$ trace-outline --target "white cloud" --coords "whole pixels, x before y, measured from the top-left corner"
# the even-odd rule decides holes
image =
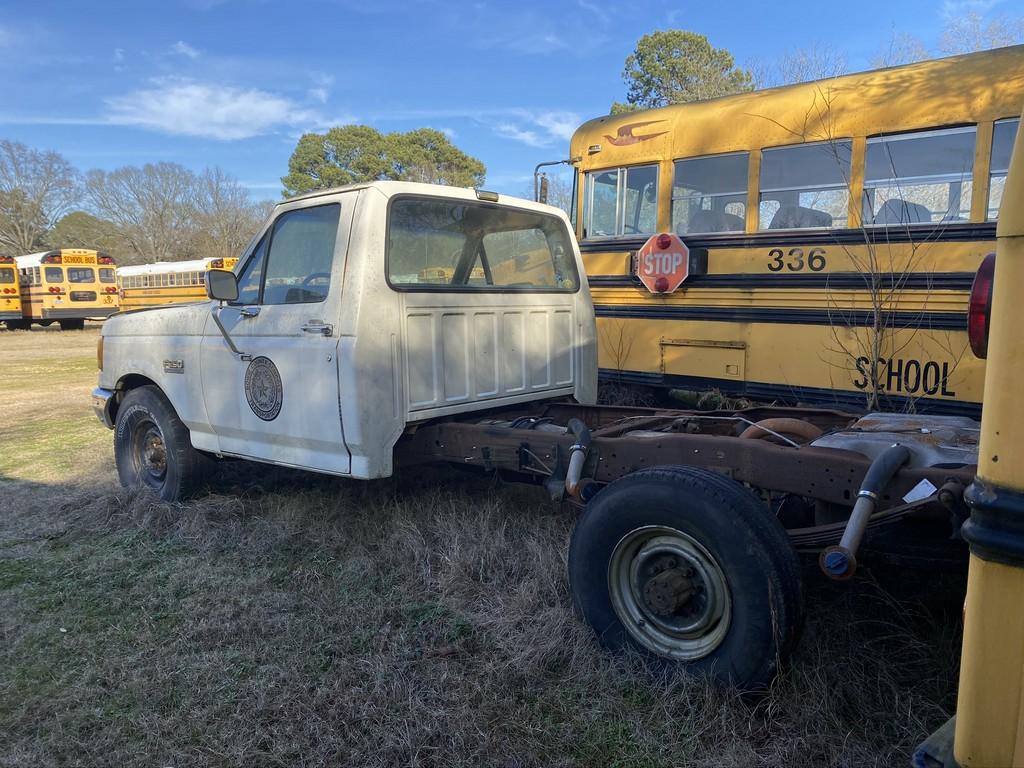
[[[176,54],[184,56],[190,59],[195,60],[201,56],[200,51],[180,39],[172,46],[171,51]]]
[[[511,123],[506,122],[495,125],[495,131],[501,136],[507,138],[535,147],[543,147],[548,145],[550,141],[533,130],[521,128]]]
[[[551,136],[568,142],[580,124],[580,117],[576,113],[568,112],[546,112],[538,115],[534,118],[535,123],[549,132]]]
[[[495,126],[495,131],[501,136],[535,147],[548,147],[556,144],[568,142],[580,123],[580,117],[576,113],[558,111],[530,112],[526,110],[515,110],[516,120],[505,120]]]
[[[122,63],[124,60],[124,49],[120,48],[115,48],[113,55],[113,61],[118,64]]]
[[[244,139],[273,132],[282,128],[304,131],[321,129],[338,123],[283,96],[256,89],[243,89],[174,78],[153,80],[154,87],[107,99],[113,124],[138,126],[168,133],[204,137],[225,140]]]
[[[310,75],[313,85],[307,92],[309,98],[321,104],[326,103],[330,94],[330,90],[334,83],[335,79],[332,75],[321,73],[315,73]]]
[[[944,0],[942,6],[941,13],[944,18],[957,18],[969,13],[985,14],[1001,3],[1001,0]]]

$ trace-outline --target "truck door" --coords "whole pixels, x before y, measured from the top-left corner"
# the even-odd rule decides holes
[[[234,354],[211,314],[205,328],[201,353],[203,390],[208,415],[222,452],[326,472],[344,474],[350,472],[350,457],[345,444],[341,419],[335,324],[339,315],[346,250],[355,196],[347,195],[331,203],[283,211],[246,258],[239,276],[239,300],[214,311],[240,354]]]

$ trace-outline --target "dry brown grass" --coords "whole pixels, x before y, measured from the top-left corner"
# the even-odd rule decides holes
[[[0,485],[0,765],[37,765],[668,766],[904,766],[911,746],[946,718],[954,703],[959,576],[923,592],[898,571],[871,574],[849,587],[833,588],[808,573],[810,620],[793,667],[763,699],[745,700],[682,677],[653,681],[635,659],[607,656],[572,615],[563,560],[572,520],[534,490],[451,471],[424,472],[410,478],[362,484],[238,464],[226,466],[210,495],[185,505],[165,505],[114,487],[108,431],[73,451],[78,461],[62,477],[25,475],[23,464],[5,457]],[[93,376],[54,373],[59,386],[80,390]],[[84,398],[62,417],[92,420]],[[9,383],[6,365],[3,396],[35,400]],[[0,355],[11,337],[0,333]]]

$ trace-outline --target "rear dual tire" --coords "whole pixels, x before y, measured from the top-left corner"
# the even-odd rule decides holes
[[[212,460],[195,449],[191,444],[189,432],[164,394],[155,386],[150,385],[131,390],[119,405],[115,423],[115,460],[121,485],[129,488],[149,490],[165,501],[179,501],[195,493],[203,484],[212,465]]]
[[[607,649],[622,651],[630,648],[640,652],[655,671],[664,672],[681,665],[689,672],[743,690],[759,690],[768,686],[796,645],[802,620],[802,596],[799,561],[783,527],[754,495],[733,480],[705,470],[680,465],[640,470],[610,484],[590,502],[577,523],[570,546],[569,575],[575,606]]]

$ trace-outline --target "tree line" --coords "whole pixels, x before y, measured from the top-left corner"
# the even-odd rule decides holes
[[[237,256],[268,214],[272,203],[252,201],[245,187],[218,167],[197,173],[175,163],[166,162],[124,167],[111,171],[91,170],[83,174],[57,152],[35,149],[18,142],[0,139],[0,253],[18,255],[56,247],[85,247],[99,249],[113,256],[121,265],[193,258]]]

